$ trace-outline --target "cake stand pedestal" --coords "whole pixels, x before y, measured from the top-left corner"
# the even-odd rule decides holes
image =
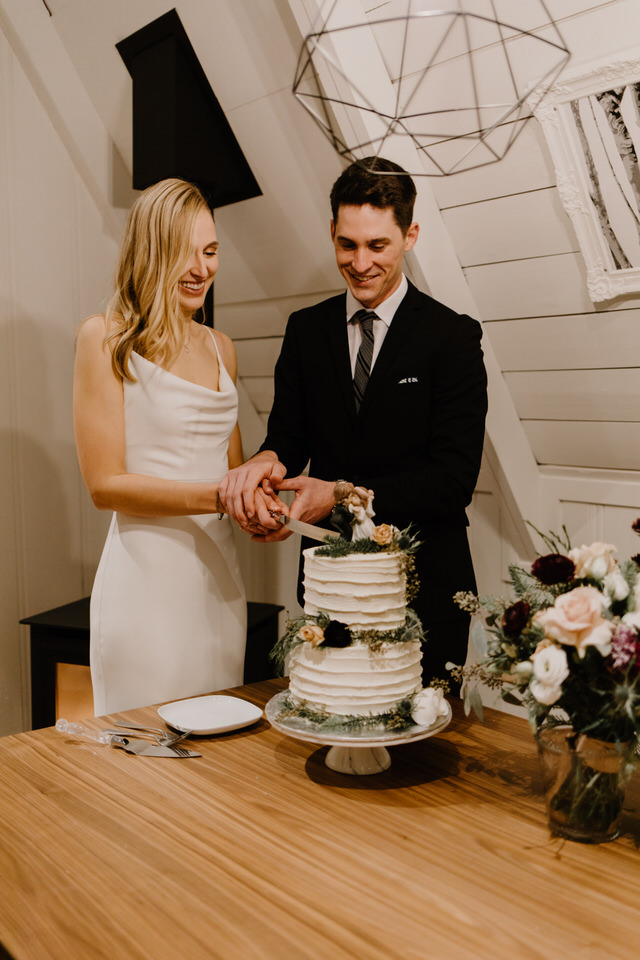
[[[303,718],[287,715],[282,708],[288,697],[288,691],[281,691],[268,702],[265,709],[266,717],[274,728],[295,739],[330,747],[325,759],[326,766],[340,773],[355,775],[370,775],[386,771],[391,766],[391,758],[387,747],[424,739],[434,735],[446,727],[451,721],[451,706],[447,703],[447,713],[430,726],[413,725],[401,731],[387,731],[383,729],[369,729],[359,732],[344,727],[344,732],[335,727],[329,731],[323,730],[322,725]]]

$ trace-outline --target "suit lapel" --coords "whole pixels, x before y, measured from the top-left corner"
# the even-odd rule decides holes
[[[409,288],[394,316],[374,365],[362,402],[359,412],[359,418],[365,414],[379,386],[383,381],[389,366],[407,341],[412,342],[411,334],[415,324],[418,320],[418,314],[420,302],[420,295],[414,286],[409,283]]]

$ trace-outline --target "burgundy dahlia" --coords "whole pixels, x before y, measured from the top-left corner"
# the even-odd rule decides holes
[[[640,534],[640,518],[639,516],[631,525],[632,529],[638,534]]]
[[[528,621],[530,613],[530,605],[525,601],[518,601],[504,611],[502,622],[502,629],[504,634],[509,637],[514,637],[519,635],[525,627]]]
[[[572,579],[575,573],[575,564],[569,557],[559,554],[550,554],[536,558],[532,566],[531,572],[540,582],[548,586],[568,582]]]
[[[323,646],[328,647],[338,647],[340,648],[349,646],[351,642],[351,636],[347,625],[339,621],[331,620],[324,629],[324,637]]]

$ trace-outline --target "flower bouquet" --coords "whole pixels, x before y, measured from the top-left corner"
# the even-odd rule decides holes
[[[524,705],[539,746],[552,833],[587,842],[614,839],[624,796],[624,783],[632,768],[640,725],[640,555],[618,563],[615,545],[598,542],[572,549],[565,527],[561,534],[539,535],[549,552],[538,557],[529,570],[511,564],[509,571],[515,598],[481,597],[462,592],[454,597],[459,606],[473,614],[483,614],[473,625],[471,637],[480,654],[479,662],[463,668],[449,664],[453,676],[461,683],[466,713],[473,709],[482,718],[479,684],[498,690],[503,701]],[[640,518],[632,526],[640,534]]]

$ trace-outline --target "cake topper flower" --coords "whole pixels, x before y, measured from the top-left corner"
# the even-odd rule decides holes
[[[386,546],[394,542],[395,538],[396,540],[400,533],[398,528],[392,525],[384,523],[375,527],[371,535],[372,539],[379,545]]]

